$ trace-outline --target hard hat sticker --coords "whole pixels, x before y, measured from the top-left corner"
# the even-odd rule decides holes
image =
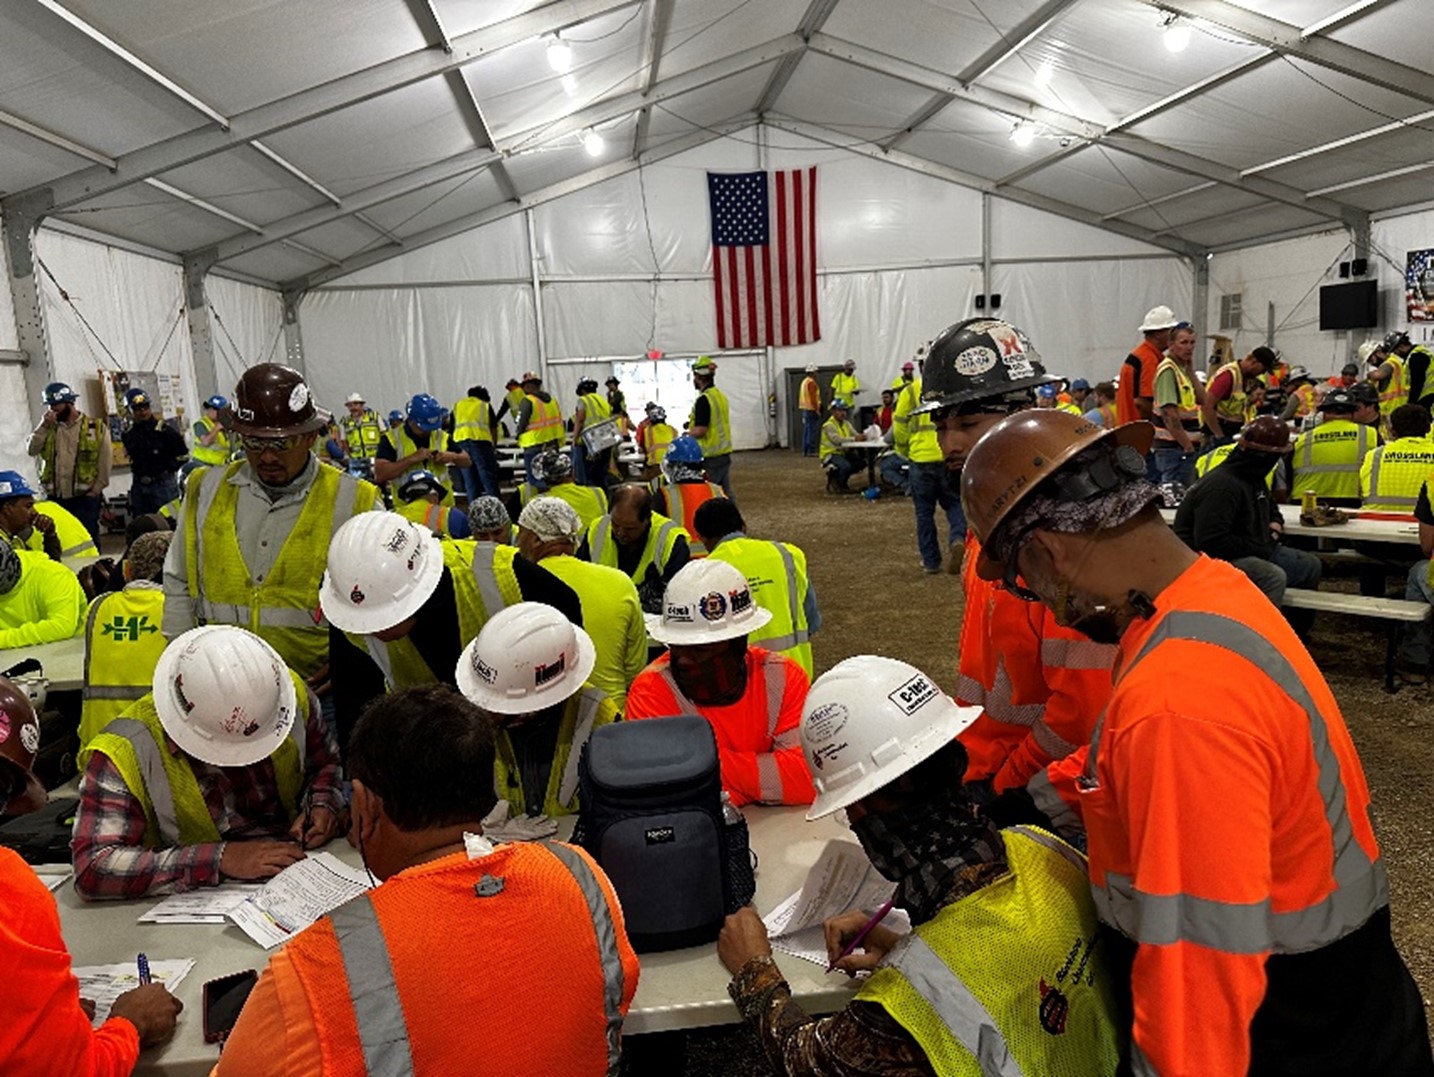
[[[690,605],[667,604],[664,615],[664,621],[672,623],[680,623],[691,624],[695,620]]]
[[[909,716],[938,696],[938,691],[932,682],[923,675],[919,674],[912,677],[887,696],[903,713]]]
[[[19,732],[19,736],[23,749],[32,754],[37,753],[40,741],[40,732],[38,723],[22,723]]]
[[[474,674],[480,679],[490,685],[495,683],[497,678],[497,671],[475,653],[471,663]]]
[[[806,734],[809,739],[815,741],[826,741],[832,739],[844,728],[849,718],[849,712],[845,706],[839,703],[833,702],[816,708],[806,717]]]
[[[553,662],[542,665],[536,666],[534,670],[534,687],[540,687],[562,675],[566,669],[566,654],[559,654]]]
[[[0,744],[9,739],[11,731],[11,718],[7,712],[0,710]]]
[[[728,597],[732,613],[737,614],[752,608],[753,602],[750,590],[744,588],[730,591]]]
[[[991,370],[998,363],[998,356],[991,348],[983,346],[976,346],[965,349],[957,355],[953,365],[958,372],[967,376],[975,376]]]
[[[357,584],[352,589],[349,597],[351,602],[355,605],[360,605],[365,601],[366,597]]]
[[[289,411],[297,413],[302,411],[309,402],[310,396],[308,388],[304,383],[300,382],[294,386],[288,401]]]
[[[727,608],[727,601],[721,593],[714,591],[702,597],[699,602],[699,610],[704,618],[709,621],[717,621],[723,617]]]

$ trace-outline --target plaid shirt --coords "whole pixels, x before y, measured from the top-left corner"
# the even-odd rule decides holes
[[[288,839],[291,823],[281,804],[275,768],[271,758],[246,767],[219,767],[188,757],[215,825],[224,840],[180,847],[150,848],[145,843],[147,821],[143,803],[129,789],[114,762],[98,750],[90,756],[80,786],[72,849],[77,891],[89,899],[120,899],[179,892],[220,883],[220,860],[227,840]],[[328,807],[337,814],[344,807],[336,743],[311,694],[310,717],[306,727],[305,778],[313,806]],[[165,748],[177,755],[181,751],[166,738]]]

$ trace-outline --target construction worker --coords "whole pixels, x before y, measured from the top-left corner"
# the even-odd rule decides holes
[[[511,518],[506,507],[499,498],[484,495],[467,507],[471,536],[476,542],[497,545],[511,545],[514,537]]]
[[[1388,417],[1393,440],[1370,451],[1361,464],[1360,485],[1362,507],[1365,511],[1406,514],[1412,513],[1425,480],[1434,472],[1434,440],[1430,440],[1431,414],[1427,406],[1411,403],[1395,409]]]
[[[1396,331],[1388,334],[1370,354],[1368,361],[1372,368],[1366,377],[1379,391],[1380,426],[1386,434],[1388,418],[1395,408],[1412,401],[1410,393],[1410,375],[1405,358],[1412,350],[1406,334]],[[1421,355],[1421,391],[1428,364],[1427,351]]]
[[[1151,433],[1139,424],[1103,431],[1058,414],[1030,413],[1003,420],[973,448],[962,476],[963,501],[982,548],[978,574],[1043,602],[1064,622],[1101,644],[1119,644],[1122,657],[1108,704],[1087,749],[1079,800],[1088,837],[1090,879],[1112,958],[1130,962],[1131,1069],[1150,1074],[1434,1073],[1422,1000],[1391,939],[1387,889],[1363,770],[1335,698],[1307,650],[1277,611],[1238,568],[1196,554],[1161,520],[1140,452]]]
[[[541,478],[536,481],[532,473],[532,462],[541,453],[549,449],[561,449],[565,439],[564,419],[558,403],[542,386],[542,378],[535,372],[527,372],[522,377],[523,398],[516,414],[516,437],[521,450],[529,482],[535,482],[539,489],[544,489]]]
[[[1152,421],[1155,425],[1155,438],[1151,455],[1152,481],[1189,486],[1195,479],[1194,463],[1201,447],[1201,405],[1205,394],[1204,388],[1194,376],[1193,357],[1196,341],[1195,330],[1187,323],[1181,323],[1172,330],[1166,354],[1157,367],[1154,388]]]
[[[364,397],[355,391],[347,397],[345,403],[347,412],[339,424],[350,472],[359,477],[373,480],[373,464],[384,438],[385,427],[383,421],[373,410],[367,407]]]
[[[822,424],[821,414],[820,389],[815,376],[818,369],[817,364],[806,364],[805,375],[799,387],[797,404],[802,420],[802,448],[804,457],[811,457],[817,454],[819,432]]]
[[[442,504],[448,492],[436,475],[427,469],[422,469],[409,474],[398,487],[394,501],[396,511],[405,518],[424,526],[440,537],[464,539],[471,537],[467,514],[464,510]]]
[[[1358,506],[1360,502],[1360,476],[1365,459],[1380,442],[1377,429],[1356,420],[1361,405],[1351,390],[1334,389],[1327,393],[1322,405],[1322,421],[1313,428],[1300,434],[1295,442],[1291,460],[1293,475],[1290,490],[1297,500],[1310,490],[1321,500],[1337,505]]]
[[[79,519],[95,540],[99,540],[99,526],[104,493],[109,481],[112,463],[112,449],[109,428],[99,419],[86,416],[76,407],[77,393],[66,383],[54,382],[46,386],[41,398],[47,409],[31,435],[27,448],[28,455],[39,459],[41,484],[48,496]]]
[[[1248,419],[1248,393],[1258,377],[1273,368],[1277,361],[1276,353],[1268,347],[1258,346],[1242,359],[1228,361],[1219,366],[1205,387],[1205,400],[1202,406],[1202,414],[1213,446],[1230,442]]]
[[[795,544],[747,537],[745,523],[735,503],[725,498],[712,498],[695,513],[694,523],[710,558],[729,563],[743,574],[757,604],[772,615],[763,628],[753,628],[751,642],[796,661],[811,679],[814,666],[810,639],[821,629],[821,618],[815,590],[808,577],[805,553]]]
[[[448,467],[466,468],[472,464],[465,452],[451,450],[448,435],[442,428],[444,410],[435,398],[426,393],[418,393],[409,401],[404,421],[387,432],[379,446],[374,462],[374,479],[378,484],[400,483],[408,479],[415,471],[427,469],[437,475],[445,490],[444,504],[453,505],[451,486],[446,479]]]
[[[859,452],[845,449],[846,442],[858,439],[856,433],[848,422],[849,405],[847,400],[837,396],[831,403],[831,417],[822,425],[819,455],[821,465],[827,474],[826,492],[837,494],[850,492],[847,484],[850,478],[864,462]]]
[[[167,643],[161,631],[164,605],[162,582],[164,560],[174,533],[166,530],[146,532],[134,541],[123,563],[125,584],[121,590],[101,594],[90,603],[85,622],[85,658],[79,736],[81,750],[79,761],[82,768],[89,755],[86,749],[91,740],[126,709],[151,691],[154,672]]]
[[[696,531],[694,520],[696,511],[711,498],[725,496],[722,488],[707,479],[703,450],[695,437],[684,434],[674,439],[663,459],[661,467],[664,481],[658,484],[656,510],[680,524],[689,536],[690,553],[694,559],[706,556],[707,551]]]
[[[489,391],[482,385],[469,386],[465,397],[456,402],[452,410],[454,426],[452,441],[457,450],[466,454],[470,461],[470,466],[461,469],[468,505],[483,495],[500,496],[500,475],[495,443],[496,421],[491,405]]]
[[[1078,409],[1074,414],[1083,414],[1088,406],[1094,402],[1091,398],[1092,388],[1088,380],[1084,378],[1076,378],[1070,383],[1069,390],[1071,401]]]
[[[365,863],[381,885],[326,916],[275,954],[248,999],[214,1071],[216,1077],[379,1072],[371,1044],[384,1039],[383,1056],[393,1072],[466,1073],[495,1064],[511,1073],[617,1073],[622,1022],[637,985],[640,968],[625,931],[617,896],[599,867],[577,846],[559,844],[493,843],[480,836],[495,799],[491,785],[472,776],[494,768],[494,730],[475,707],[447,688],[429,686],[385,697],[366,713],[353,741],[354,828]],[[498,992],[487,978],[472,976],[474,953],[493,953],[506,939],[523,953]],[[370,958],[361,970],[354,965],[355,924]],[[541,1031],[527,1036],[512,1033],[540,1015]],[[480,1021],[454,1021],[454,1013],[484,1014]]]
[[[17,471],[0,471],[0,536],[16,548],[41,552],[56,561],[99,556],[93,539],[80,520],[54,501],[35,501],[35,492]]]
[[[1404,365],[1408,402],[1429,405],[1434,393],[1434,380],[1431,376],[1431,363],[1434,359],[1434,354],[1424,345],[1414,345],[1406,332],[1395,330],[1385,336],[1384,345],[1390,355],[1398,358]]]
[[[582,436],[584,430],[611,417],[611,407],[604,395],[598,393],[596,379],[586,378],[579,381],[577,388],[579,396],[573,415],[573,463],[577,484],[605,488],[608,467],[611,461],[611,448],[595,453],[589,453]]]
[[[981,717],[962,736],[970,761],[966,780],[983,783],[995,795],[1023,788],[1047,766],[1085,744],[1108,696],[1115,648],[1100,646],[1061,624],[1048,612],[980,579],[975,570],[980,543],[968,534],[964,546],[963,602],[956,701],[984,708]],[[954,324],[936,339],[927,359],[920,417],[932,424],[944,461],[943,482],[958,477],[978,440],[1005,416],[1030,408],[1034,387],[1051,381],[1032,342],[1019,328],[1004,322],[980,319]]]
[[[723,787],[734,803],[810,804],[815,794],[797,733],[811,678],[795,661],[750,643],[749,635],[766,627],[772,615],[756,603],[740,570],[711,556],[687,566],[668,585],[660,615],[653,615],[648,630],[654,639],[670,649],[643,669],[633,683],[623,715],[629,720],[700,713],[712,727],[717,741]]]
[[[612,415],[619,417],[619,429],[625,436],[630,426],[630,420],[626,406],[625,395],[620,388],[620,379],[615,375],[610,375],[605,381],[606,398]]]
[[[7,542],[0,542],[0,649],[34,645],[72,638],[82,630],[87,599],[75,573],[42,553],[15,549]]]
[[[1301,421],[1318,411],[1318,395],[1313,377],[1303,365],[1297,365],[1290,368],[1285,380],[1285,403],[1280,417],[1286,421]]]
[[[653,511],[654,497],[650,489],[639,484],[624,484],[613,489],[610,512],[590,524],[576,555],[581,559],[621,570],[634,581],[644,613],[660,613],[663,592],[671,578],[690,561],[687,534],[677,523]]]
[[[170,545],[165,567],[164,635],[172,640],[199,624],[239,624],[262,636],[300,676],[311,677],[327,664],[328,628],[315,614],[329,537],[351,516],[372,509],[380,496],[375,485],[320,465],[312,450],[329,417],[316,406],[300,372],[278,364],[261,364],[247,369],[235,388],[232,427],[245,457],[223,469],[211,468],[190,476],[177,529],[180,537]]]
[[[908,360],[901,365],[899,375],[894,379],[890,387],[896,396],[915,380],[916,366],[913,361]]]
[[[523,508],[518,520],[517,549],[524,557],[554,574],[576,591],[582,606],[582,623],[586,626],[596,649],[596,665],[591,674],[591,682],[611,699],[619,711],[623,710],[630,683],[647,662],[647,638],[640,599],[634,581],[619,569],[579,560],[574,556],[585,529],[580,518],[570,505],[555,497],[542,496],[535,499]]]
[[[1098,923],[1082,855],[1047,832],[1023,826],[1002,830],[979,812],[962,782],[967,759],[957,736],[977,716],[977,708],[958,708],[918,669],[892,659],[866,655],[846,659],[812,684],[799,734],[818,791],[809,820],[841,812],[878,873],[896,885],[895,904],[908,913],[915,930],[906,937],[880,924],[859,940],[871,918],[868,910],[853,910],[824,922],[828,958],[849,976],[871,972],[846,1007],[834,1015],[813,1020],[794,1000],[773,959],[761,918],[749,907],[728,917],[718,941],[718,955],[734,978],[728,990],[777,1074],[932,1073],[978,1077],[998,1073],[1110,1077],[1118,1071],[1123,1043],[1115,1008],[1115,971],[1098,939]]]
[[[1117,392],[1112,382],[1098,382],[1085,402],[1095,405],[1083,413],[1086,420],[1111,430],[1116,424],[1116,400]]]
[[[701,355],[692,367],[693,384],[698,394],[689,416],[687,431],[701,446],[707,479],[721,487],[727,497],[733,498],[730,471],[733,442],[729,404],[726,395],[714,385],[718,365],[709,357]]]
[[[335,742],[311,691],[273,648],[257,636],[231,625],[210,625],[188,631],[166,647],[155,669],[151,693],[134,703],[89,742],[90,755],[82,775],[72,848],[77,891],[88,899],[141,897],[215,885],[223,879],[257,880],[270,877],[337,835],[344,805]]]
[[[456,670],[457,687],[497,728],[494,786],[514,816],[554,817],[578,810],[578,762],[592,730],[618,720],[619,709],[593,678],[599,660],[595,640],[552,608],[541,603],[521,602],[496,613],[463,651]],[[469,771],[467,779],[477,785],[481,771]]]
[[[188,461],[181,470],[181,480],[185,479],[191,471],[202,466],[223,466],[229,462],[231,453],[231,442],[221,423],[221,415],[228,407],[228,401],[224,396],[216,394],[203,401],[201,418],[192,425],[192,442]]]
[[[131,418],[130,424],[121,437],[130,461],[132,483],[129,496],[131,514],[136,516],[156,511],[165,504],[179,497],[179,488],[176,473],[188,458],[188,448],[181,434],[154,415],[149,394],[138,388],[130,388],[124,396]]]
[[[957,493],[946,486],[942,452],[930,417],[919,409],[923,399],[923,380],[917,377],[900,394],[893,417],[893,440],[896,452],[908,461],[907,480],[915,514],[916,547],[926,574],[939,574],[944,559],[935,518],[937,506],[945,512],[948,527],[946,548],[949,552],[948,572],[959,573],[961,562],[961,544],[966,528]],[[924,357],[932,345],[927,344],[917,353]]]
[[[1180,321],[1168,306],[1158,305],[1147,312],[1139,329],[1144,339],[1124,358],[1118,381],[1117,415],[1120,423],[1153,418],[1154,383],[1157,369],[1169,345],[1171,333]]]
[[[668,423],[665,409],[650,401],[646,407],[644,420],[638,424],[636,435],[636,443],[639,449],[643,451],[647,468],[651,471],[657,470],[659,474],[668,449],[678,435],[677,430]]]
[[[521,381],[516,378],[509,378],[505,385],[505,393],[502,401],[495,416],[495,424],[501,424],[505,415],[511,414],[515,422],[525,395]]]
[[[529,475],[520,491],[520,501],[523,506],[540,496],[556,497],[570,505],[582,520],[584,530],[595,521],[608,512],[609,504],[605,491],[599,487],[577,484],[574,480],[573,462],[570,455],[559,450],[548,449],[535,458],[529,471]]]
[[[860,405],[857,400],[858,394],[862,391],[861,382],[855,374],[856,364],[853,359],[846,359],[841,370],[833,376],[830,385],[832,397],[846,400],[854,410],[855,419],[860,422]]]

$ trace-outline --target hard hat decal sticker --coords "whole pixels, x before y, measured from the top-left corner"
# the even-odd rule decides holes
[[[294,386],[288,401],[288,407],[291,412],[297,413],[303,410],[310,400],[309,390],[305,384],[301,382]]]
[[[32,754],[39,752],[40,732],[38,723],[31,722],[22,724],[19,731],[19,738],[23,748],[28,752]]]
[[[182,674],[175,677],[173,684],[173,692],[180,708],[187,714],[193,711],[195,705],[187,699],[183,690],[183,676]]]
[[[805,733],[809,740],[824,741],[832,739],[843,729],[849,718],[849,712],[845,706],[839,703],[829,703],[816,708],[807,716]]]
[[[823,770],[827,760],[836,762],[849,745],[845,740],[835,743],[827,744],[816,747],[812,753],[813,765],[819,770]]]
[[[566,654],[559,654],[553,662],[535,667],[534,674],[534,681],[535,687],[540,687],[562,675],[566,669]]]
[[[366,597],[357,584],[352,589],[349,597],[351,602],[355,605],[361,605],[365,600]]]
[[[398,553],[402,551],[410,540],[407,531],[403,530],[396,530],[386,544],[384,548],[393,553]]]
[[[693,623],[694,619],[691,607],[685,605],[667,604],[664,616],[664,620],[675,623]]]
[[[8,740],[11,732],[11,719],[7,712],[0,710],[0,744]]]
[[[699,601],[699,611],[706,620],[711,621],[720,620],[726,612],[727,602],[722,594],[714,591],[702,597]]]
[[[0,482],[0,495],[8,495],[12,493],[13,487],[10,482]]]
[[[255,414],[253,410],[246,407],[236,406],[234,410],[236,416],[243,422],[251,422],[255,419]]]
[[[937,697],[938,691],[932,682],[923,675],[917,675],[908,680],[887,696],[903,713],[909,716]]]
[[[482,658],[475,653],[472,662],[472,668],[475,675],[487,684],[496,683],[497,675],[496,669],[487,664]]]
[[[728,592],[728,598],[732,613],[737,614],[752,608],[753,602],[750,590],[740,589]]]
[[[953,364],[956,370],[963,375],[974,376],[984,373],[992,369],[998,363],[998,357],[993,349],[983,346],[976,346],[964,350],[958,354]]]

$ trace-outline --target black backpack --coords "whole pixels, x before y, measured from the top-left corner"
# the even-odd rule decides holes
[[[621,902],[628,935],[636,952],[663,951],[712,942],[718,935],[725,915],[750,901],[755,888],[747,845],[745,823],[733,808],[733,824],[725,822],[719,760],[713,729],[700,715],[615,723],[594,730],[579,758],[580,814],[573,840],[591,854],[609,877]]]

